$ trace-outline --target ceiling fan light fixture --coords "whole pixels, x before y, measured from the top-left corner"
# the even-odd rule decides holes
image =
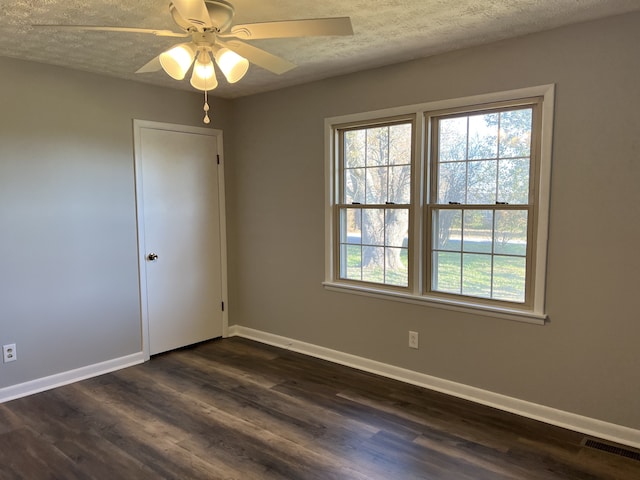
[[[183,43],[175,46],[159,55],[159,59],[162,67],[168,75],[177,80],[183,80],[191,65],[195,57],[195,49],[193,45],[189,43]]]
[[[215,89],[218,85],[217,78],[216,79],[214,64],[208,51],[202,50],[199,54],[194,64],[193,70],[190,82],[193,87],[199,90],[206,91]]]
[[[249,61],[232,51],[226,48],[219,48],[215,54],[215,60],[229,83],[235,83],[244,77],[248,70],[249,66]]]

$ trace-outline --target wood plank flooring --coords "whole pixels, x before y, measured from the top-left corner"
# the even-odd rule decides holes
[[[212,341],[152,358],[151,362],[0,405],[0,479],[236,479],[240,480],[263,479],[374,479],[537,480],[640,479],[640,461],[582,446],[583,435],[430,391],[240,338]]]

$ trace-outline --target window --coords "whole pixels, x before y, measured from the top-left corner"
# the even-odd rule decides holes
[[[553,100],[553,85],[327,119],[327,187],[326,288],[333,289],[544,324],[544,293]]]
[[[482,110],[429,117],[432,134],[431,167],[433,184],[427,208],[431,230],[428,292],[453,294],[519,304],[529,304],[531,296],[532,251],[535,244],[534,232],[530,227],[535,216],[535,195],[536,147],[539,129],[538,99],[533,99],[523,104],[494,108],[483,106]]]
[[[339,222],[339,246],[337,258],[338,266],[336,270],[340,279],[375,283],[393,286],[407,287],[409,283],[408,241],[410,206],[412,152],[412,121],[404,121],[397,123],[339,129],[340,191],[336,217]]]

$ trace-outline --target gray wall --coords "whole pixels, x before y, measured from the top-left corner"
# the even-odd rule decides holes
[[[193,93],[171,90],[33,63],[0,58],[0,232],[0,344],[17,343],[18,361],[0,365],[0,388],[131,354],[141,350],[141,329],[138,294],[138,276],[133,157],[133,118],[201,126],[202,97]],[[227,129],[219,119],[229,118],[229,102],[214,100],[214,126]]]
[[[230,323],[274,333],[582,415],[640,429],[640,362],[637,276],[640,269],[640,170],[639,166],[640,98],[640,14],[634,14],[552,31],[242,99],[234,100],[234,161],[227,164],[227,195],[230,255]],[[549,83],[557,84],[547,291],[548,326],[538,326],[323,290],[324,246],[323,121],[325,117]],[[420,332],[420,350],[407,349],[408,329]]]

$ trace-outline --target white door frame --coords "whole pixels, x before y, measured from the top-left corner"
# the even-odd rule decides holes
[[[223,140],[222,130],[134,119],[133,123],[134,131],[134,162],[137,230],[138,244],[139,279],[140,312],[141,316],[142,350],[145,362],[150,359],[148,303],[147,295],[145,238],[144,223],[144,209],[142,191],[142,160],[141,129],[146,128],[211,136],[215,137],[217,144],[218,164],[218,184],[220,233],[221,275],[222,300],[224,304],[224,308],[222,312],[222,337],[228,337],[228,315],[227,256],[224,169]]]

